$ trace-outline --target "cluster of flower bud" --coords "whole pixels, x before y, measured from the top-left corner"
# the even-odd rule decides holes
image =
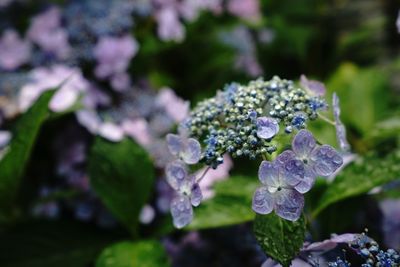
[[[216,96],[201,102],[197,106],[191,113],[189,119],[185,121],[184,125],[188,130],[191,136],[199,140],[203,140],[206,145],[203,160],[206,164],[216,168],[223,160],[222,155],[227,152],[234,157],[245,156],[252,159],[267,153],[272,153],[278,149],[272,140],[275,135],[279,133],[280,125],[285,130],[281,132],[290,133],[295,129],[302,129],[306,127],[307,121],[317,119],[318,111],[327,107],[326,103],[323,98],[309,90],[295,85],[292,81],[275,77],[268,82],[261,79],[250,82],[247,86],[234,83],[225,86],[224,90],[218,92]]]

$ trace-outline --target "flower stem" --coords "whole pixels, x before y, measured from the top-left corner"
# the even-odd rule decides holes
[[[336,126],[336,123],[325,116],[319,113],[318,112],[318,116],[325,121],[334,126]]]
[[[199,182],[204,178],[207,173],[211,168],[212,167],[208,166],[200,177],[201,178],[197,179],[197,183],[201,183]]]

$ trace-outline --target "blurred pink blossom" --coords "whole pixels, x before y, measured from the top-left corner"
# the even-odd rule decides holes
[[[108,139],[106,140],[117,142],[121,141],[124,137],[124,133],[121,127],[116,124],[109,122],[105,122],[99,126],[98,133],[98,134],[104,138]]]
[[[165,109],[166,113],[176,122],[180,122],[186,118],[188,116],[190,107],[190,103],[178,97],[172,89],[166,87],[161,89],[157,96],[156,100],[155,100],[157,105],[162,108]]]
[[[224,162],[217,167],[217,169],[209,169],[206,174],[203,178],[201,182],[199,183],[203,196],[204,199],[208,199],[214,197],[215,193],[212,188],[212,187],[215,182],[224,180],[228,178],[230,169],[233,167],[233,163],[231,159],[228,155],[224,155]],[[196,177],[201,177],[206,170],[206,168],[203,168],[196,173]]]
[[[57,58],[62,59],[66,59],[70,52],[71,48],[68,42],[68,36],[65,30],[61,26],[61,12],[57,7],[52,7],[43,13],[33,18],[30,28],[28,30],[28,37],[35,43],[44,51],[54,54]]]
[[[94,49],[94,55],[97,61],[98,65],[96,66],[95,73],[96,77],[103,79],[111,77],[115,75],[121,75],[116,77],[115,78],[114,85],[116,90],[126,89],[126,84],[130,78],[125,73],[129,65],[130,61],[136,54],[138,50],[139,46],[136,40],[130,35],[127,35],[122,37],[103,37],[99,40]],[[123,80],[121,83],[121,78]]]
[[[140,118],[137,119],[133,120],[125,120],[123,121],[121,126],[123,130],[126,135],[131,137],[138,143],[143,146],[145,146],[149,145],[152,140],[149,131],[147,120]]]
[[[3,34],[0,40],[0,67],[6,70],[13,70],[17,68],[25,63],[29,60],[31,53],[31,45],[27,40],[22,40],[17,32],[13,30],[6,30]]]
[[[230,13],[236,16],[252,21],[256,21],[260,20],[261,17],[259,0],[229,0],[227,8]]]
[[[196,0],[183,0],[180,6],[180,12],[183,18],[188,21],[193,21],[197,19],[200,13],[200,12],[208,10],[212,12],[217,15],[222,13],[223,9],[222,2],[222,0],[200,0],[202,1]]]
[[[179,19],[179,13],[177,9],[172,6],[166,6],[157,11],[155,16],[158,24],[158,30],[157,30],[159,38],[164,41],[174,41],[179,42],[183,40],[185,36],[185,29]]]
[[[61,86],[50,101],[49,105],[50,109],[56,112],[64,111],[72,106],[78,99],[80,94],[86,90],[89,86],[88,82],[83,77],[80,70],[76,68],[71,68],[61,65],[56,65],[50,68],[38,68],[31,71],[30,76],[31,81],[29,83],[22,87],[21,91],[18,97],[18,103],[20,110],[25,111],[36,101],[43,92]]]

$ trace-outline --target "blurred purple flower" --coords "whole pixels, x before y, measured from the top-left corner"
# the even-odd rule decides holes
[[[157,30],[159,38],[164,41],[172,41],[179,42],[183,40],[185,36],[185,29],[179,19],[179,13],[177,9],[172,6],[165,6],[156,12],[155,17],[158,24],[158,30]]]
[[[177,96],[173,90],[169,88],[162,88],[158,94],[155,100],[156,105],[161,108],[165,109],[166,113],[176,122],[178,123],[182,121],[188,116],[189,112],[190,106],[189,102],[184,100]]]
[[[386,246],[392,248],[400,248],[400,199],[387,199],[380,202],[379,205],[382,211],[383,215],[382,230],[383,230],[384,240]]]
[[[188,21],[193,21],[197,19],[199,15],[202,11],[208,10],[214,13],[215,14],[221,14],[223,10],[222,1],[223,0],[204,0],[200,1],[196,0],[183,0],[181,4],[179,9],[181,13],[183,18]]]
[[[14,70],[22,65],[27,62],[28,62],[31,55],[31,45],[27,40],[22,40],[17,32],[13,30],[6,30],[1,37],[0,42],[0,68],[7,70]]]
[[[76,68],[71,68],[61,65],[56,65],[49,68],[38,68],[31,71],[30,76],[31,80],[22,88],[18,100],[19,107],[22,111],[26,111],[39,97],[43,93],[48,90],[61,86],[54,95],[49,104],[50,109],[56,112],[62,112],[72,107],[78,99],[80,94],[84,92],[89,86],[88,82],[83,77],[80,70]]]
[[[400,33],[400,11],[399,9],[398,14],[396,21],[396,25],[398,33]]]
[[[151,143],[152,139],[149,130],[148,124],[146,120],[142,118],[138,118],[138,119],[131,120],[127,120],[123,121],[121,126],[124,131],[124,133],[128,136],[132,137],[136,142],[143,146],[147,146]]]
[[[229,0],[227,8],[230,13],[234,15],[250,21],[259,21],[261,17],[260,5],[259,0]]]
[[[0,149],[2,149],[9,144],[10,140],[11,140],[12,136],[11,132],[3,130],[0,130]]]
[[[124,132],[122,128],[118,125],[111,122],[105,122],[100,125],[98,129],[98,134],[104,138],[111,141],[117,142],[121,141],[124,137]]]
[[[178,228],[182,228],[191,222],[193,218],[193,210],[192,206],[198,206],[202,200],[202,193],[200,188],[196,180],[195,176],[190,176],[187,171],[184,163],[180,161],[175,161],[168,164],[166,168],[166,176],[167,180],[171,187],[175,190],[176,194],[175,198],[171,201],[171,212],[173,219],[174,226]]]
[[[0,0],[0,8],[4,8],[11,4],[14,0]]]
[[[202,179],[201,183],[199,183],[201,190],[203,194],[203,199],[208,199],[212,198],[215,194],[214,190],[212,188],[213,184],[216,182],[224,180],[228,178],[229,176],[229,172],[233,165],[233,163],[230,157],[226,154],[224,156],[224,160],[222,164],[218,165],[217,169],[209,169],[205,175]],[[207,168],[204,168],[196,172],[196,177],[200,177],[204,173],[206,172]]]
[[[147,204],[145,205],[144,205],[140,213],[139,217],[139,221],[143,224],[148,224],[152,222],[154,220],[155,216],[155,211],[152,206],[151,206]]]
[[[101,37],[95,47],[93,52],[98,64],[95,70],[95,76],[101,79],[111,78],[113,88],[118,91],[120,91],[128,88],[130,83],[129,76],[125,73],[129,65],[130,61],[137,53],[139,46],[136,40],[131,35],[126,35],[122,37]]]
[[[324,84],[318,81],[314,80],[308,80],[306,76],[301,74],[300,81],[301,86],[305,88],[311,95],[316,96],[324,96],[326,92],[326,88]]]
[[[300,183],[304,176],[304,167],[300,160],[290,158],[286,158],[280,154],[273,162],[266,161],[262,161],[259,169],[258,176],[263,186],[258,188],[254,193],[252,207],[255,212],[261,214],[269,214],[274,209],[277,215],[287,220],[296,221],[300,216],[304,206],[304,197],[300,192],[296,190],[296,186]]]
[[[335,120],[336,135],[337,141],[341,150],[345,152],[349,152],[350,150],[350,146],[347,140],[346,135],[346,129],[340,119],[340,105],[339,98],[336,93],[333,93],[332,103],[334,116]]]
[[[56,7],[52,7],[41,14],[36,16],[32,19],[32,23],[28,30],[27,34],[30,40],[37,44],[43,51],[53,54],[56,58],[61,59],[65,59],[70,55],[71,48],[68,42],[68,37],[67,33],[61,26],[61,13],[60,9]]]

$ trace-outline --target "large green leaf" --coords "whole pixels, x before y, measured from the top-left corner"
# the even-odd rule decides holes
[[[376,155],[357,159],[356,161],[342,171],[328,187],[326,191],[322,195],[318,205],[313,212],[313,217],[317,216],[320,212],[330,205],[341,200],[363,194],[368,192],[374,188],[383,185],[396,179],[400,179],[400,151],[395,151],[383,158]]]
[[[216,196],[213,198],[204,202],[197,208],[195,208],[195,216],[193,222],[186,228],[193,230],[212,228],[227,226],[247,222],[254,219],[255,215],[251,208],[251,203],[253,194],[258,185],[258,178],[242,177],[232,177],[224,181],[217,183],[215,187]]]
[[[0,234],[0,262],[2,267],[72,267],[85,267],[94,262],[96,257],[101,251],[105,247],[109,244],[116,241],[120,236],[102,229],[101,231],[92,226],[79,223],[66,222],[34,221],[24,224],[15,226]]]
[[[96,267],[168,267],[169,265],[167,256],[161,243],[157,241],[153,240],[142,240],[144,241],[132,242],[121,242],[113,245],[103,250],[96,263]]]
[[[292,260],[299,252],[303,245],[305,236],[306,226],[304,215],[298,220],[294,222],[282,219],[274,213],[266,215],[257,215],[254,224],[254,233],[257,240],[264,252],[275,260],[282,264],[284,267],[289,266]]]
[[[153,165],[147,153],[137,144],[130,139],[126,139],[117,143],[113,143],[99,137],[97,137],[94,143],[90,154],[89,163],[89,170],[91,185],[94,190],[104,203],[117,219],[127,227],[133,235],[135,235],[140,211],[142,207],[148,199],[150,193],[153,185],[154,177],[154,172]]]
[[[29,159],[33,147],[42,125],[49,116],[50,112],[48,108],[48,104],[54,92],[55,91],[48,91],[41,96],[37,101],[17,122],[13,132],[13,137],[8,149],[8,151],[0,163],[0,210],[4,217],[5,210],[9,212],[16,198],[24,171]]]

